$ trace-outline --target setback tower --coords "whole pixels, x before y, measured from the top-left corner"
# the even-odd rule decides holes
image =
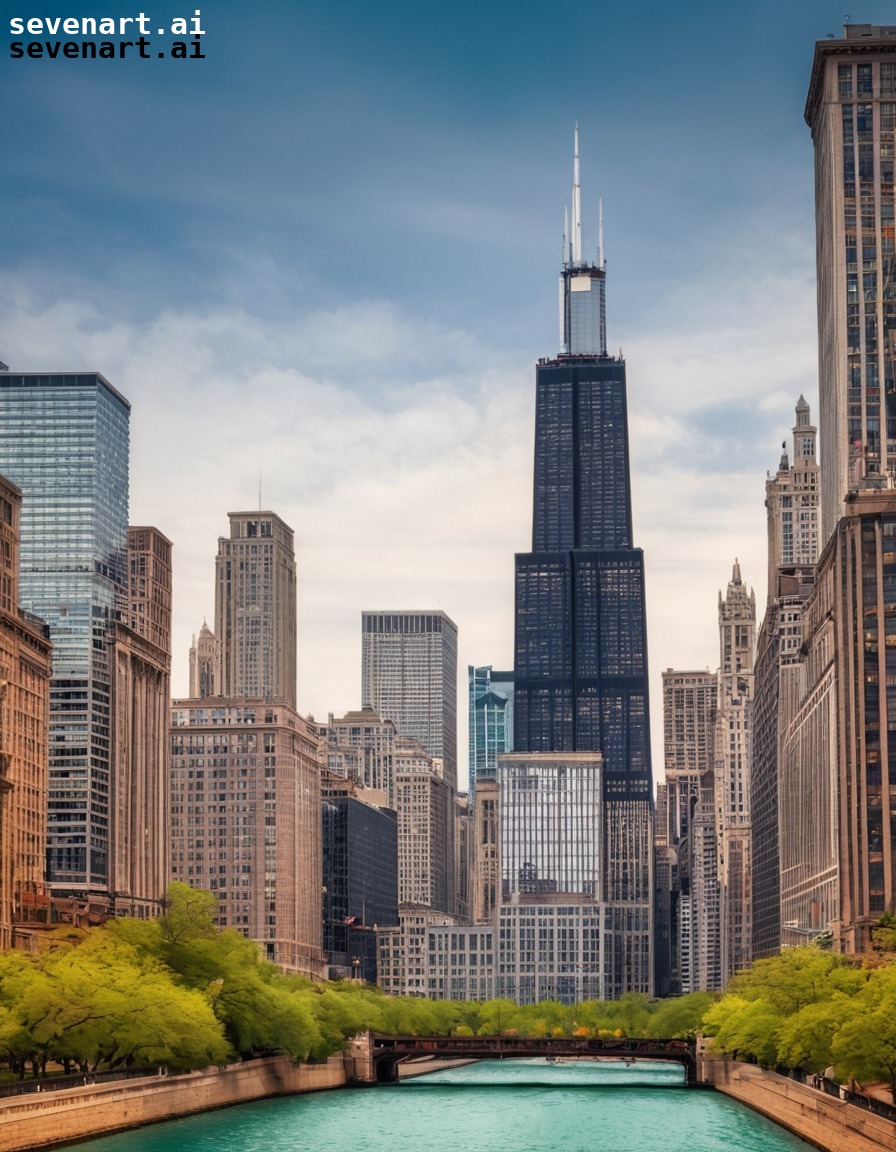
[[[516,753],[598,752],[602,753],[603,836],[600,899],[606,904],[605,977],[607,995],[649,991],[651,983],[652,794],[648,714],[647,660],[643,552],[633,546],[627,419],[625,362],[607,354],[605,312],[606,271],[601,223],[596,263],[583,256],[578,146],[576,135],[571,226],[564,238],[560,290],[560,354],[537,364],[533,534],[532,550],[515,558],[515,638],[514,747]]]

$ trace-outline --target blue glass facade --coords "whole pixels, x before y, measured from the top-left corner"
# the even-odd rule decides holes
[[[129,403],[98,373],[64,374],[13,373],[0,371],[0,472],[18,484],[23,493],[21,528],[21,605],[47,620],[54,646],[50,726],[50,788],[48,830],[48,872],[58,892],[102,892],[108,885],[110,770],[110,633],[124,594],[128,495]]]
[[[645,798],[651,795],[643,552],[632,547],[632,532],[624,362],[614,358],[565,356],[537,365],[537,391],[533,552],[516,556],[516,599],[514,751],[600,751],[604,754],[605,795],[617,798]]]
[[[496,671],[490,666],[468,666],[469,692],[469,782],[471,798],[475,796],[476,783],[486,780],[494,781],[497,777],[497,755],[512,751],[513,721],[513,673]]]

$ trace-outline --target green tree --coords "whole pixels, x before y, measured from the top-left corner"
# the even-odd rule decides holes
[[[779,1029],[782,1023],[782,1016],[764,999],[750,999],[730,992],[709,1008],[703,1020],[704,1029],[712,1036],[714,1050],[740,1059],[751,1060],[769,1066],[776,1064]]]
[[[806,1005],[795,1014],[782,1022],[778,1035],[777,1063],[790,1068],[800,1068],[813,1073],[820,1073],[833,1063],[833,1041],[835,1032],[854,1016],[857,1010],[856,999],[841,992],[834,992],[830,999]]]
[[[870,971],[867,981],[852,1001],[852,1010],[836,1032],[832,1044],[833,1061],[837,1078],[841,1080],[883,1081],[889,1085],[894,1104],[896,1101],[896,964]]]
[[[517,1029],[517,1021],[518,1007],[514,1002],[508,999],[498,998],[484,1002],[480,1014],[480,1025],[477,1031],[479,1035],[499,1035],[507,1031]]]
[[[717,998],[716,994],[704,991],[692,993],[679,997],[658,1001],[652,1006],[648,1028],[651,1035],[657,1039],[693,1038],[700,1028],[702,1019]]]

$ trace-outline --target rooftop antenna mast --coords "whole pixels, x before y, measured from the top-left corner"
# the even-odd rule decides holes
[[[574,157],[574,177],[572,195],[572,262],[579,265],[582,260],[581,231],[581,201],[580,178],[579,151],[578,125],[576,121],[575,130]]]
[[[605,270],[604,242],[604,234],[603,215],[602,198],[599,198],[599,226],[598,249],[598,265],[600,269]]]

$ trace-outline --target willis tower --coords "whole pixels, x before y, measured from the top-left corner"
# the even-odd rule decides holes
[[[643,552],[633,546],[627,419],[625,362],[607,354],[602,213],[596,263],[583,258],[578,143],[576,131],[571,223],[564,238],[560,291],[560,354],[537,364],[533,534],[532,551],[515,556],[515,655],[514,750],[529,752],[600,752],[602,756],[603,833],[600,899],[605,908],[604,958],[612,991],[651,991],[652,793],[649,736],[646,633]]]

